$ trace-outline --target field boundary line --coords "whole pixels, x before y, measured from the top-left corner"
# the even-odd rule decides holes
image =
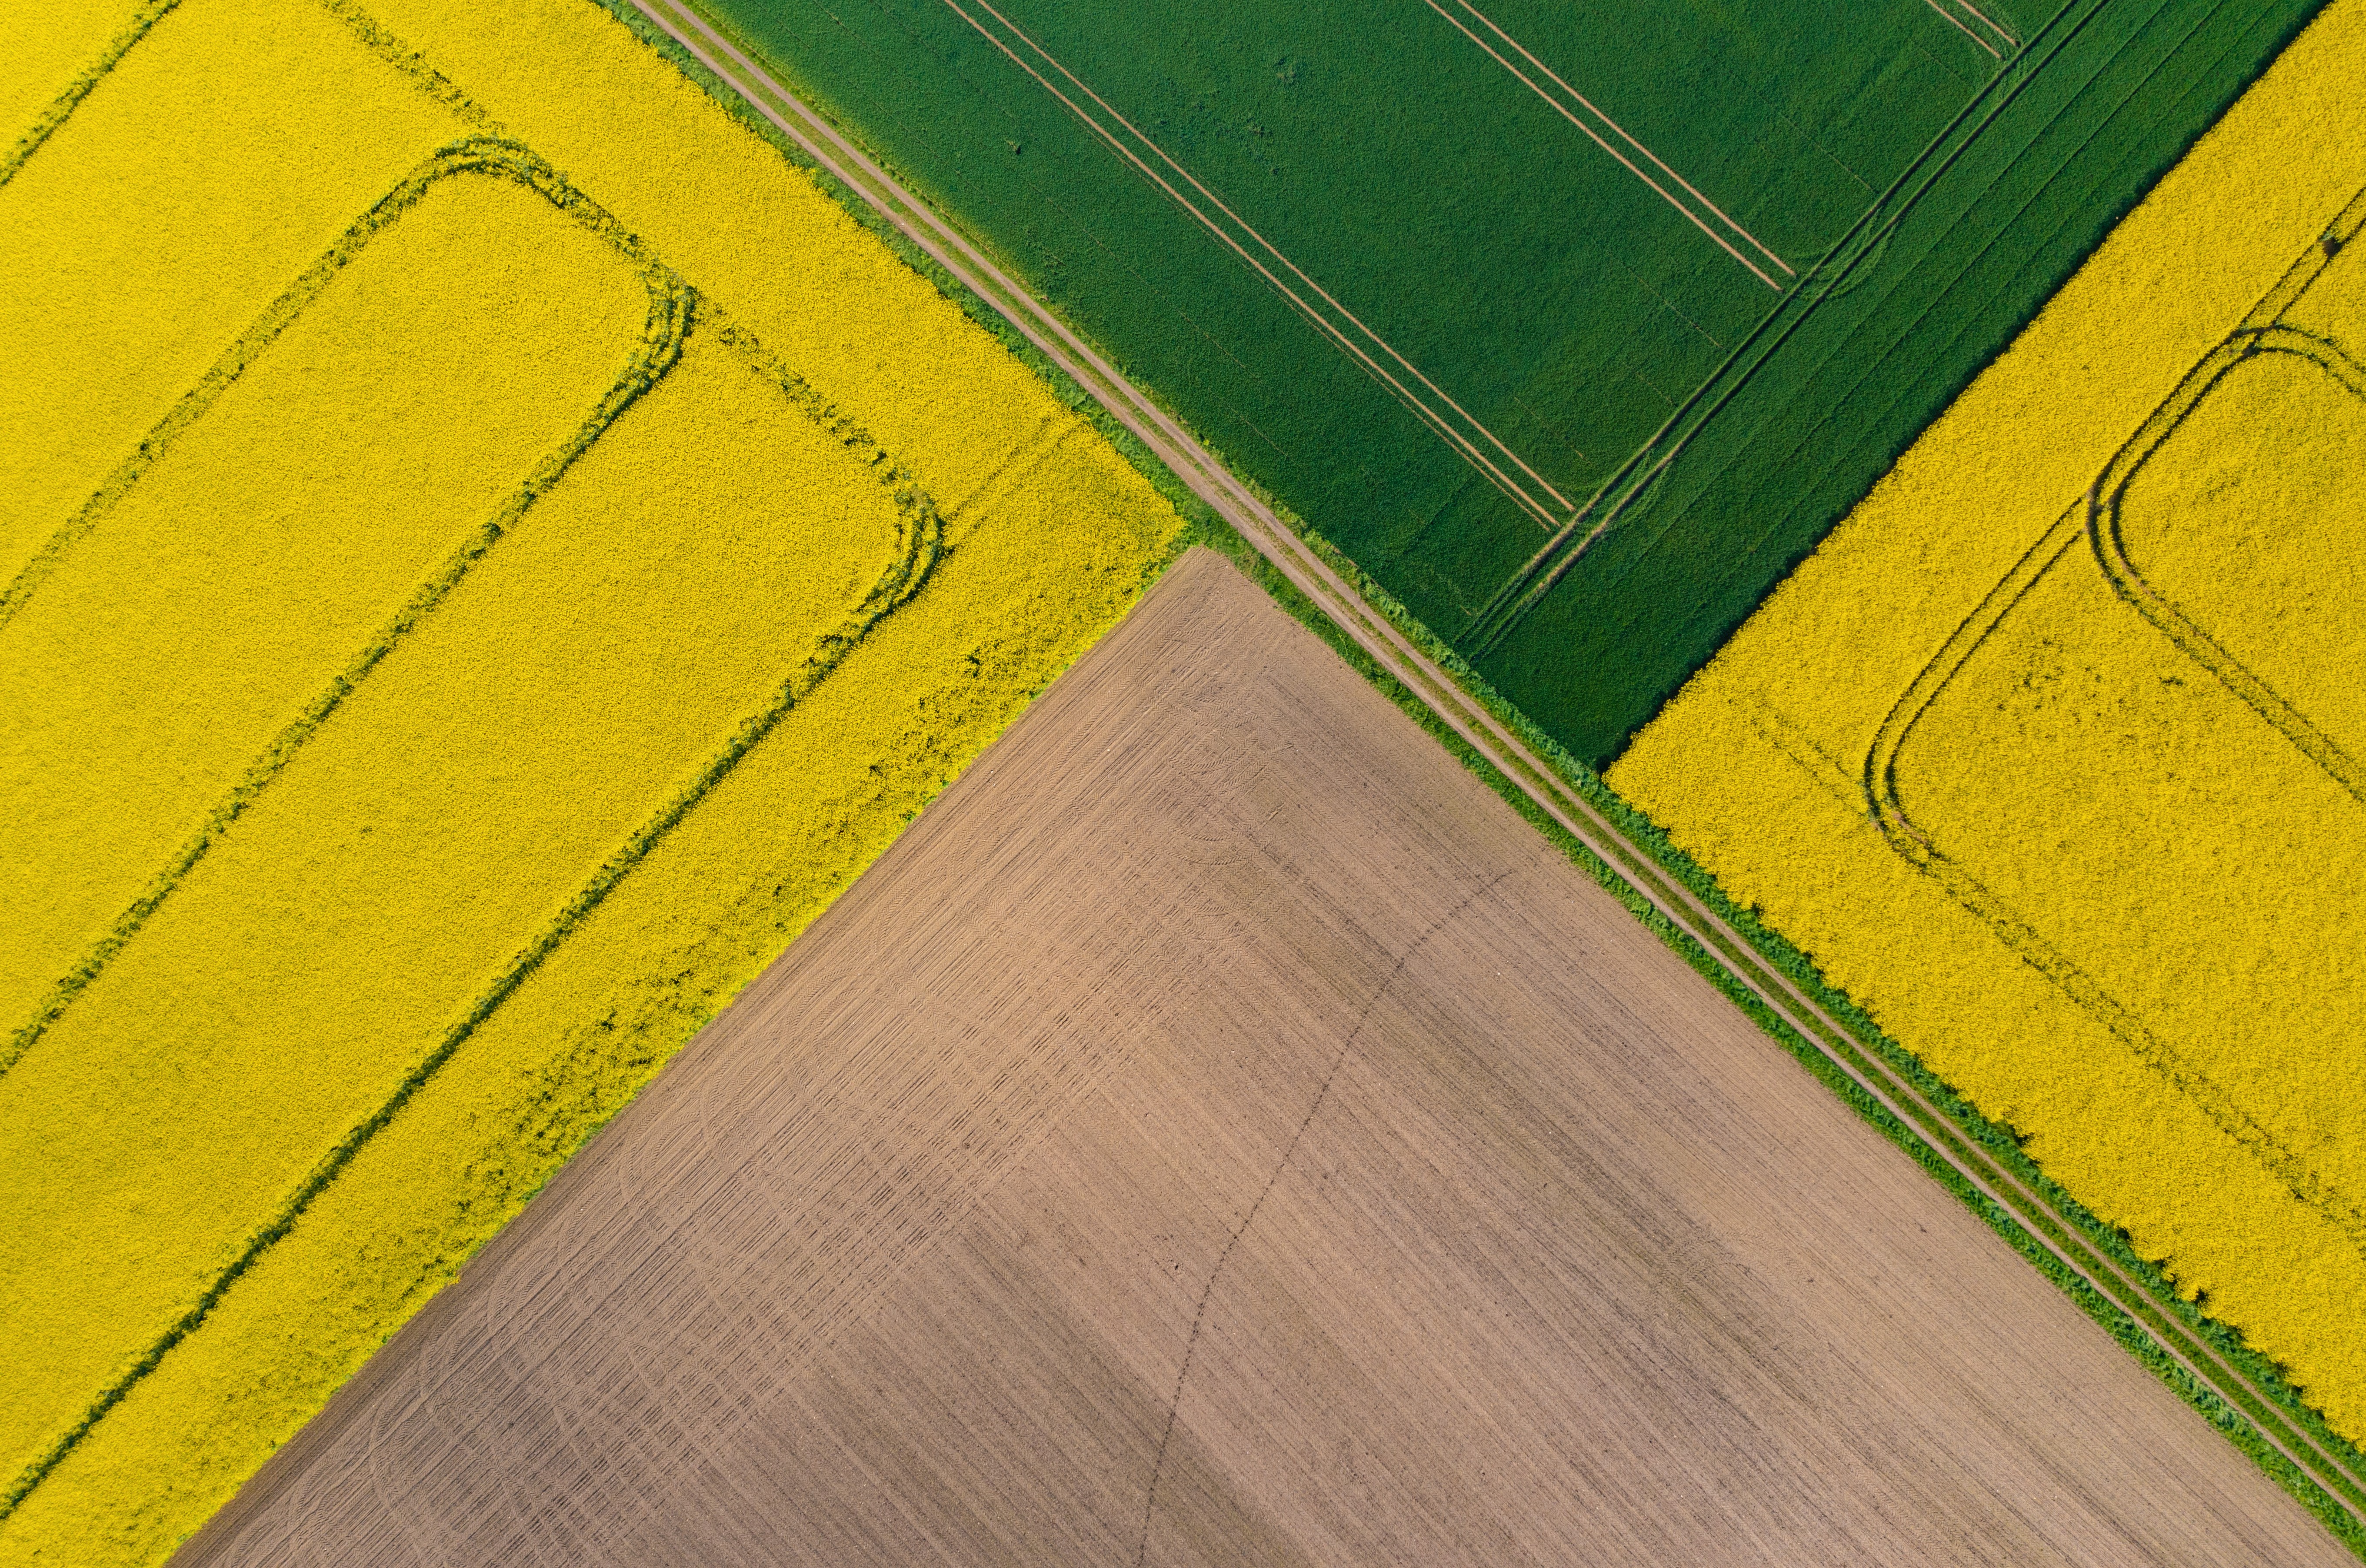
[[[675,275],[651,258],[626,253],[648,294],[648,314],[637,346],[592,412],[435,570],[368,644],[271,742],[176,855],[50,996],[0,1058],[0,1074],[13,1068],[142,929],[216,842],[276,778],[357,686],[416,626],[443,604],[474,567],[620,414],[663,378],[677,361],[691,315],[692,294]],[[505,139],[469,136],[434,152],[369,209],[307,273],[280,296],[221,363],[234,367],[206,397],[206,405],[336,276],[353,255],[444,179],[479,171],[513,180],[538,193],[577,222],[608,218],[529,151]],[[208,1312],[220,1294],[262,1249],[251,1248],[157,1347],[98,1398],[79,1422],[27,1468],[0,1497],[0,1521],[5,1521],[101,1417]]]
[[[1859,370],[1850,375],[1846,389],[1826,406],[1832,408],[1853,406],[1861,394],[1881,398],[1877,420],[1910,400],[1911,394],[1900,385],[1872,378],[1872,390],[1868,391],[1869,373]],[[1672,531],[1682,528],[1692,508],[1707,492],[1714,491],[1742,458],[1730,453],[1718,467],[1703,474],[1692,495],[1651,535],[1653,544]],[[2018,225],[2045,197],[2043,186],[2027,195],[2005,220],[1971,254],[1974,258],[1986,258],[2005,231]],[[1870,242],[1874,261],[1858,268],[1826,294],[1828,299],[1845,295],[1876,279],[1867,276],[1867,267],[1877,265],[1895,233],[1894,227]],[[1813,432],[1802,435],[1794,431],[1784,457],[1776,466],[1787,472],[1793,463],[1806,460],[1805,451],[1813,443]],[[1665,478],[1669,466],[1662,466],[1647,478],[1638,493],[1625,498],[1620,506],[1647,505],[1655,498],[1651,487]],[[2225,6],[2225,0],[2219,0],[2180,36],[2179,48],[2207,26]],[[2076,152],[2083,152],[2101,133],[2104,126],[2097,126],[2081,137]],[[2153,62],[2140,81],[2149,82],[2167,65],[2167,57]],[[1888,282],[1881,292],[1885,300],[1910,280],[1901,277]],[[1961,213],[1946,226],[1944,236],[1952,240],[1963,220]],[[1553,573],[1555,583],[1575,562],[1570,559]],[[2064,111],[2058,107],[2045,120],[2049,128],[2058,122]],[[1828,462],[1815,470],[1819,481],[1833,470]],[[2123,110],[2140,87],[2124,94],[2118,107]],[[1955,282],[1969,275],[1969,263]],[[2165,4],[2154,13],[2156,17],[2168,8]],[[1927,310],[1914,318],[1919,322],[1928,314]],[[1994,189],[1994,181],[1983,191]]]
[[[1948,1110],[1755,945],[1477,699],[1166,412],[974,246],[953,225],[905,189],[831,123],[756,63],[686,0],[631,0],[631,6],[963,288],[969,289],[1145,446],[1380,669],[1631,893],[1685,945],[1729,977],[1765,1015],[1758,1021],[1871,1121],[1886,1129],[2000,1231],[2075,1300],[2083,1291],[2112,1319],[2158,1359],[2146,1362],[2192,1407],[2209,1400],[2224,1414],[2203,1417],[2258,1444],[2236,1443],[2362,1558],[2366,1535],[2350,1508],[2366,1511],[2366,1470],[2347,1445],[2287,1420],[2275,1397],[2177,1319],[2163,1283],[2084,1240],[2079,1218],[2057,1206],[2042,1174],[1992,1160]]]
[[[1499,645],[1522,618],[1540,602],[1577,563],[1578,558],[1611,532],[1623,513],[1650,499],[1651,488],[1682,457],[1684,446],[1707,425],[1713,423],[1726,402],[1744,389],[1744,385],[1763,365],[1763,359],[1741,369],[1740,380],[1709,410],[1683,433],[1658,464],[1617,499],[1608,514],[1578,543],[1575,550],[1562,557],[1552,568],[1543,582],[1529,586],[1522,600],[1506,610],[1493,612],[1505,618],[1487,636],[1485,646],[1491,649]],[[1828,299],[1843,297],[1867,282],[1866,270],[1878,265],[1899,225],[1910,215],[1912,206],[1943,179],[1955,158],[1971,148],[1974,140],[2002,112],[2010,100],[2000,101],[1966,137],[1966,141],[1952,150],[1935,171],[1877,232],[1862,239],[1854,254],[1840,261],[1832,282],[1821,291],[1808,308],[1810,311]],[[2045,191],[2042,186],[2025,197],[2009,220],[1979,244],[1974,255],[1985,255],[1997,242],[2000,235],[2043,198]],[[2226,0],[2216,0],[2180,37],[2179,47],[2212,22],[2226,6]],[[2103,0],[2097,0],[2073,30],[2073,36],[2104,9]],[[1515,577],[1499,589],[1491,605],[1527,581],[1526,577]],[[2022,64],[2022,58],[2017,55],[2005,70],[1991,77],[1989,86],[2013,73],[2013,68]],[[1909,395],[1896,387],[1888,389],[1886,408],[1895,406]],[[2167,12],[2175,0],[2158,0],[2147,24]],[[1830,253],[1813,270],[1818,276],[1834,266],[1835,253]],[[2104,126],[2101,124],[2089,130],[2079,145],[2082,149],[2103,132]],[[2067,48],[2073,38],[2066,36],[2049,51],[2049,59]],[[2146,72],[2146,81],[2157,73],[2167,62],[2166,53]],[[2058,107],[2047,118],[2045,124],[2050,129],[2065,111]],[[1786,338],[1793,328],[1807,324],[1805,316],[1786,326],[1783,335]],[[1951,238],[1961,220],[1961,214],[1946,227],[1945,234]],[[1673,419],[1652,441],[1659,442],[1678,421]],[[1782,347],[1780,342],[1767,349],[1765,358],[1772,358]],[[1862,375],[1852,385],[1852,395],[1865,384]],[[1734,367],[1732,359],[1717,373],[1722,377]],[[1792,303],[1788,298],[1776,306],[1777,315]],[[1992,180],[1981,194],[1993,189],[1998,180]],[[1926,157],[1937,149],[1937,142],[1924,152]],[[2011,91],[2017,95],[2026,82],[2015,85]],[[2079,89],[2083,93],[2100,75]],[[1714,483],[1714,479],[1704,482],[1704,489]],[[1638,452],[1637,460],[1649,453]],[[1539,560],[1549,552],[1539,552]],[[1899,284],[1889,285],[1893,291]],[[2000,344],[1999,353],[2008,344]],[[1602,487],[1605,493],[1612,487]],[[1720,476],[1727,470],[1718,469]]]
[[[640,279],[650,301],[640,340],[602,400],[566,441],[541,460],[503,505],[456,550],[327,690],[284,728],[175,859],[55,990],[41,1012],[0,1054],[3,1077],[141,929],[208,850],[403,636],[441,604],[474,565],[624,412],[673,369],[694,322],[704,327],[801,414],[851,452],[893,497],[899,537],[896,558],[836,626],[823,630],[764,705],[747,715],[702,769],[621,844],[373,1113],[345,1135],[194,1303],[0,1494],[2,1525],[112,1410],[207,1318],[232,1286],[290,1230],[366,1145],[634,868],[886,618],[918,593],[946,549],[944,519],[931,495],[853,419],[696,289],[531,149],[511,138],[474,100],[351,0],[320,0],[362,44],[471,130],[424,158],[278,297],[164,418],[90,503],[51,538],[50,556],[69,548],[328,287],[353,255],[446,177],[479,172],[525,186],[616,253]],[[28,579],[23,572],[0,602],[0,626],[51,566]],[[146,33],[145,25],[127,34],[90,76],[97,81]],[[59,111],[60,124],[87,95],[87,86]],[[161,0],[155,17],[179,2]]]
[[[970,0],[1121,126],[1126,133],[1231,221],[1230,230],[1180,191],[1121,138],[1049,80],[1003,38],[976,19],[958,0],[943,0],[952,10],[1077,118],[1095,135],[1268,282],[1290,305],[1453,447],[1492,484],[1549,530],[1573,503],[1503,440],[1243,219],[1233,209],[1092,88],[986,0]],[[1470,428],[1466,432],[1405,385],[1357,340],[1359,336],[1398,365]],[[1293,276],[1348,325],[1345,328],[1314,306],[1250,251],[1252,244]],[[1479,448],[1482,440],[1550,497],[1560,512],[1546,505]]]
[[[1766,286],[1779,293],[1785,286],[1744,254],[1712,225],[1656,181],[1559,98],[1504,56],[1436,0],[1424,2],[1684,216]],[[1453,1],[1553,82],[1567,96],[1678,185],[1726,227],[1791,279],[1797,271],[1602,110],[1468,0]]]
[[[1825,301],[1850,294],[1862,281],[1856,272],[1883,259],[1898,228],[1977,138],[2101,11],[2107,0],[2067,0],[2039,32],[2041,39],[2083,4],[2084,11],[2034,62],[2024,51],[1989,79],[1920,155],[1811,268],[1808,278],[1821,281],[1815,292],[1796,288],[1647,441],[1603,482],[1558,535],[1494,592],[1470,627],[1470,652],[1478,656],[1494,649],[1682,456],[1692,441],[1745,389]]]

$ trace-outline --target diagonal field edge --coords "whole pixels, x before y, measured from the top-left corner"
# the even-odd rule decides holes
[[[163,904],[232,822],[247,809],[352,692],[414,626],[435,610],[483,557],[617,416],[663,377],[678,358],[691,312],[688,292],[668,270],[650,263],[641,269],[650,309],[640,344],[601,402],[560,447],[547,456],[498,512],[455,551],[370,644],[272,743],[175,860],[54,990],[34,1020],[15,1037],[0,1071],[11,1068],[100,974]],[[366,243],[442,178],[486,168],[513,175],[567,211],[566,203],[535,176],[556,181],[556,174],[513,144],[473,137],[434,154],[351,228],[319,265],[265,313],[274,337],[287,321],[270,320],[291,298],[307,303],[341,267],[340,252]],[[87,1409],[80,1421],[25,1470],[0,1498],[0,1521],[4,1521],[107,1411],[208,1313],[231,1282],[295,1221],[293,1213],[241,1256],[167,1335]],[[317,1170],[300,1202],[306,1205],[328,1179]],[[304,294],[316,273],[320,283]]]
[[[1720,479],[1737,465],[1756,460],[1752,456],[1754,437],[1750,437],[1728,456],[1718,468],[1696,478],[1691,489],[1691,499],[1684,503],[1684,509],[1664,518],[1652,536],[1655,540],[1685,525],[1684,520],[1692,509],[1705,503],[1714,496]],[[1609,532],[1606,525],[1594,530],[1577,553],[1563,558],[1554,569],[1549,580],[1530,592],[1523,602],[1508,611],[1498,609],[1497,614],[1510,615],[1510,622],[1498,627],[1487,643],[1488,649],[1495,648],[1510,636],[1517,621],[1538,607],[1549,592],[1576,563],[1578,556]],[[1639,500],[1646,502],[1651,500],[1646,488],[1664,477],[1674,461],[1682,457],[1684,446],[1694,439],[1718,410],[1713,409],[1697,424],[1676,438],[1675,446],[1661,463],[1632,490],[1618,498],[1613,512],[1622,513]],[[2140,82],[2147,82],[2167,68],[2178,51],[2194,38],[2212,27],[2228,8],[2228,0],[2214,0],[2207,11],[2193,18],[2175,44],[2158,53]],[[1852,274],[1821,295],[1818,302],[1851,292],[1864,281],[1864,269],[1878,265],[1880,249],[1887,246],[1898,225],[1892,222],[1866,243],[1868,254],[1851,259]],[[1944,233],[1951,236],[1972,218],[1972,209],[1993,193],[2008,175],[2019,168],[2017,162],[1990,177],[1979,189],[1965,197],[1962,207],[1949,222]],[[2120,93],[2120,104],[2105,120],[2099,122],[2089,131],[2070,156],[2074,156],[2106,132],[2110,124],[2124,108],[2135,88],[2115,90]],[[2042,188],[2030,194],[2016,211],[2015,219],[1999,226],[1980,244],[1979,254],[1984,254],[2000,242],[2001,237],[2018,219],[2018,214],[2034,207],[2045,197]],[[2096,91],[2113,62],[2107,61],[2100,63],[2070,96],[2071,100]],[[2164,2],[2140,22],[2127,29],[2131,36],[2147,30],[2169,9]],[[1887,400],[1882,406],[1884,413],[1910,400],[1910,394],[1901,388],[1894,387],[1886,393]],[[1819,479],[1847,466],[1853,459],[1843,454],[1826,458],[1824,466],[1819,472]],[[1911,281],[1910,276],[1891,278],[1885,288],[1883,297],[1886,300]],[[1844,353],[1849,344],[1853,344],[1856,328],[1852,328],[1850,339],[1829,351],[1824,359],[1816,362],[1819,367]],[[1944,296],[1969,271],[1970,260],[1957,262],[1954,277],[1941,292]],[[1931,308],[1935,308],[1935,303],[1918,314],[1898,336],[1895,342],[1903,342]],[[1958,325],[1953,342],[1982,330],[1969,321]],[[2047,117],[2045,127],[2049,130],[2069,107],[2067,100]],[[1675,422],[1672,420],[1653,440],[1654,445],[1664,439]],[[1860,385],[1874,375],[1870,370],[1860,370],[1856,384]],[[1753,365],[1741,373],[1746,378],[1754,375],[1761,366]],[[1732,370],[1732,361],[1717,373],[1721,376]],[[2083,29],[2093,17],[2091,14],[2079,24]],[[1939,250],[1939,242],[1934,240],[1930,249],[1933,254]],[[1777,410],[1769,419],[1781,419],[1784,411]],[[1639,556],[1651,547],[1646,546],[1629,554]],[[1846,406],[1848,400],[1843,396],[1834,406]],[[1874,319],[1878,310],[1869,310],[1865,321]],[[2067,227],[2071,220],[2066,217],[2057,227]],[[1796,445],[1804,446],[1809,438],[1802,435]],[[1598,504],[1601,499],[1599,494],[1589,505]],[[2118,19],[2125,26],[2124,9]],[[1729,400],[1719,398],[1719,409]],[[1637,457],[1648,456],[1651,446]],[[1737,393],[1744,389],[1737,386],[1734,389]],[[2033,136],[2032,146],[2039,139]],[[1905,217],[1902,213],[1898,221],[1902,222]],[[1966,146],[1956,152],[1969,151]],[[1498,594],[1510,592],[1508,587]],[[2229,44],[2230,51],[2237,46]]]
[[[1863,281],[1859,271],[1877,265],[1898,227],[1957,160],[2101,9],[2104,0],[2090,0],[2088,11],[2034,67],[2020,70],[2027,55],[2016,55],[2011,68],[1998,73],[1835,245],[1809,271],[1823,283],[1811,299],[1796,289],[1758,330],[1775,329],[1774,337],[1752,358],[1754,331],[1729,358],[1596,492],[1523,569],[1497,588],[1473,624],[1470,641],[1474,655],[1494,649],[1652,485],[1828,300],[1848,295]],[[1610,503],[1593,527],[1570,548],[1576,529],[1607,500]],[[1998,96],[1970,130],[1956,135],[1991,91]],[[1900,195],[1934,156],[1938,163],[1910,194]],[[2073,8],[2067,4],[2040,32],[2041,39]],[[1658,450],[1658,460],[1636,478],[1636,470]],[[1785,320],[1786,308],[1805,297],[1806,302]]]
[[[1889,848],[1990,931],[2002,945],[2121,1042],[2144,1067],[2154,1073],[2300,1202],[2341,1231],[2352,1248],[2366,1257],[2366,1215],[2173,1042],[2161,1036],[2044,934],[2008,900],[1989,888],[1911,819],[1898,794],[1898,755],[1921,717],[2036,584],[2079,544],[2081,509],[2074,508],[2053,525],[1947,643],[1895,706],[1866,753],[1856,807],[1869,816]]]
[[[1696,508],[1708,502],[1736,468],[1752,460],[1752,447],[1745,446],[1727,454],[1718,466],[1697,476],[1688,497],[1662,520],[1647,544],[1634,550],[1627,570],[1639,570],[1640,558],[1662,538],[1685,525]],[[1787,452],[1774,467],[1787,473],[1803,464],[1817,462],[1811,479],[1801,488],[1811,491],[1849,461],[1845,455],[1827,455],[1819,461],[1808,455],[1823,425],[1820,423],[1794,438]],[[2024,198],[2013,214],[1968,257],[1950,256],[1955,267],[1940,290],[1942,297],[1949,294],[2000,242],[2002,234],[2016,224],[2045,197],[2043,184]],[[1877,266],[1894,230],[1870,241],[1866,254],[1851,274],[1830,288],[1825,298],[1836,298],[1851,292],[1867,281],[1866,270]],[[2003,170],[1975,192],[1932,245],[1932,253],[1970,220],[1972,207],[1994,195],[2010,170]],[[1844,390],[1828,401],[1834,407],[1856,407],[1858,395],[1869,382],[1875,385],[1877,396],[1885,384],[1875,370],[1860,367]],[[1617,511],[1652,500],[1650,488],[1666,478],[1677,452],[1617,503]],[[1827,350],[1808,370],[1811,378],[1820,378],[1834,360],[1846,359],[1856,340],[1853,336]],[[1913,280],[1912,275],[1892,276],[1884,282],[1876,314]],[[1902,387],[1890,385],[1877,412],[1883,418],[1913,395]],[[2207,27],[2223,10],[2228,0],[2219,0],[2190,27],[2178,47]],[[2074,157],[2107,131],[2111,121],[2100,122],[2067,156]],[[2047,118],[2047,129],[2057,123],[2067,108],[2067,103]],[[2168,64],[2166,55],[2146,73],[2146,81]],[[2097,76],[2081,86],[2074,98],[2093,91]],[[1554,583],[1575,563],[1572,558],[1556,570]],[[2124,94],[2113,110],[2114,118],[2134,95]],[[1977,329],[1967,324],[1959,329],[1953,343]],[[1931,306],[1914,319],[1919,323]],[[1780,524],[1769,525],[1770,532],[1780,528]],[[1755,548],[1763,539],[1754,541],[1747,547]],[[1921,272],[1932,270],[1926,262]]]
[[[632,0],[634,8],[938,265],[1006,319],[1020,335],[1145,445],[1350,639],[1662,920],[1752,997],[1789,1048],[1849,1087],[1851,1101],[1952,1179],[1999,1227],[2018,1233],[2067,1292],[2073,1280],[2132,1336],[2190,1382],[2188,1404],[2203,1395],[2223,1404],[2229,1433],[2247,1434],[2290,1470],[2253,1457],[2364,1558],[2366,1533],[2350,1508],[2366,1511],[2366,1459],[2322,1427],[2313,1413],[2282,1412],[2278,1395],[2229,1362],[2162,1305],[2175,1297],[2139,1263],[2127,1265],[2082,1239],[2080,1222],[2040,1174],[1996,1163],[1914,1077],[1836,1020],[1831,1009],[1763,957],[1707,900],[1652,860],[1632,835],[1549,765],[1458,682],[1164,411],[975,247],[958,230],[893,180],[841,132],[749,58],[715,24],[681,0]]]
[[[1636,452],[1620,465],[1529,561],[1496,589],[1472,624],[1469,644],[1473,656],[1497,647],[1645,490],[1749,384],[1826,300],[1843,295],[1853,273],[1878,259],[1884,244],[1933,186],[2101,11],[2107,0],[2067,0],[2026,47],[1986,83],[1956,116],[1807,273],[1820,288],[1796,287]],[[1598,516],[1582,537],[1578,529]]]

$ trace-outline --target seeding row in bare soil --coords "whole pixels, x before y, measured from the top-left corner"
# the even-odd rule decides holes
[[[1195,553],[935,807],[181,1554],[186,1563],[698,1562],[2336,1562],[2341,1547],[1974,1217],[1844,1107],[1346,666],[1216,557]]]

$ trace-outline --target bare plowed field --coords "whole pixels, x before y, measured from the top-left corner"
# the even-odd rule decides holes
[[[199,1563],[1504,1563],[2346,1562],[2296,1505],[1329,652],[1214,556],[1194,555],[1032,710],[347,1387],[181,1556]]]

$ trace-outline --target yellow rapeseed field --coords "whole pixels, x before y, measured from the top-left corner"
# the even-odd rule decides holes
[[[16,716],[7,743],[17,765],[0,782],[0,883],[11,888],[25,934],[0,952],[0,1014],[15,1026],[160,869],[298,710],[333,679],[532,467],[597,404],[643,327],[647,298],[630,265],[533,195],[503,181],[444,181],[337,274],[324,293],[104,517],[101,549],[69,548],[0,636],[0,710]]]
[[[2366,1437],[2366,597],[2358,511],[2366,479],[2366,110],[2350,89],[2366,64],[2366,0],[2336,0],[1852,515],[1640,737],[1610,780],[1985,1113],[2014,1128],[2046,1171],[2276,1361],[2341,1431]]]
[[[456,129],[449,113],[355,44],[350,31],[324,9],[180,6],[162,16],[0,189],[0,332],[12,345],[12,373],[0,379],[0,581],[14,575],[236,339],[365,210]]]
[[[0,1155],[16,1221],[0,1241],[0,1562],[152,1562],[169,1552],[719,1007],[826,906],[1025,703],[1123,611],[1169,553],[1181,523],[1146,481],[992,339],[605,13],[580,0],[351,6],[330,0],[180,0],[130,46],[0,187],[0,265],[40,369],[0,385],[18,465],[0,576],[0,876],[13,895],[0,986]],[[37,311],[25,286],[79,245],[128,267],[113,293],[74,256]],[[141,251],[122,206],[90,194],[122,189],[163,205]]]
[[[142,7],[134,0],[57,6],[16,6],[0,17],[0,56],[8,60],[11,68],[0,84],[0,170],[15,161],[8,144],[33,133],[48,109],[107,54],[110,42],[139,26]]]

